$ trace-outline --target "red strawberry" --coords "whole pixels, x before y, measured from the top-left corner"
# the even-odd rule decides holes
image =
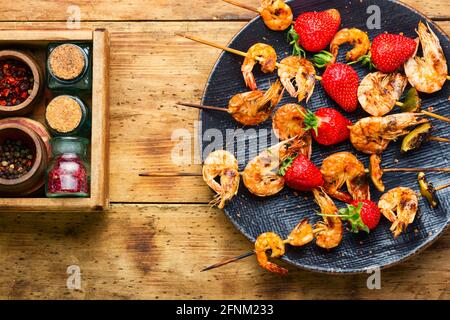
[[[285,181],[288,186],[294,189],[301,191],[310,191],[315,188],[322,186],[324,182],[320,171],[304,154],[300,154],[294,158],[290,158],[285,161],[279,171],[279,175],[284,175]]]
[[[357,91],[359,84],[359,77],[355,70],[350,65],[339,63],[335,63],[328,66],[322,76],[322,85],[329,96],[343,109],[348,112],[352,112],[356,110],[358,103]]]
[[[314,113],[308,110],[307,114],[304,117],[304,122],[306,126],[306,129],[311,129],[313,138],[320,144],[325,145],[331,145],[339,143],[348,139],[350,134],[349,126],[353,123],[336,110],[331,108],[322,108]]]
[[[380,218],[380,211],[377,205],[373,202],[369,200],[354,200],[345,208],[339,210],[339,215],[341,219],[350,223],[352,232],[358,232],[361,230],[366,231],[368,234],[370,230],[375,229],[379,222]]]
[[[416,51],[417,44],[415,40],[402,35],[385,33],[377,36],[373,41],[371,47],[371,58],[374,65],[378,70],[385,73],[389,73],[393,72],[403,65]]]
[[[298,16],[293,27],[298,36],[298,44],[308,51],[314,52],[318,52],[326,48],[329,44],[338,30],[341,23],[341,19],[339,11],[335,9],[328,9],[330,10],[315,12],[307,12]]]

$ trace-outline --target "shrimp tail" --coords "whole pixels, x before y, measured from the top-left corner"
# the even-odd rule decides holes
[[[243,75],[246,86],[250,88],[253,91],[257,90],[257,86],[256,81],[252,72],[243,72]]]
[[[260,264],[263,268],[273,273],[276,273],[282,275],[286,275],[288,272],[288,270],[276,264],[269,261],[264,265]]]
[[[282,78],[281,81],[283,85],[286,90],[290,95],[290,96],[295,98],[296,97],[298,96],[298,93],[293,84],[291,80],[287,78]]]

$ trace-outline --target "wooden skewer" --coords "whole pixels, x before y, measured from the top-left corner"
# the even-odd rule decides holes
[[[441,120],[446,122],[450,122],[450,118],[449,118],[442,116],[436,114],[428,111],[422,110],[420,112],[430,117],[437,118],[435,119]]]
[[[383,172],[418,172],[423,171],[428,172],[426,171],[435,172],[450,172],[450,168],[385,168],[387,169],[382,169]]]
[[[243,3],[238,2],[233,0],[223,0],[223,1],[236,6],[239,7],[258,13],[259,13],[259,10],[256,8]]]
[[[444,189],[448,187],[450,187],[450,183],[437,187],[434,188],[436,192],[437,191]]]
[[[448,75],[447,74],[446,79],[450,81],[450,76]]]
[[[386,169],[381,169],[383,173],[384,172],[422,172],[420,171],[429,172],[450,172],[450,168],[384,168]],[[368,173],[371,171],[369,169],[365,169],[365,172]]]
[[[168,177],[187,176],[201,176],[201,174],[193,173],[188,173],[184,172],[176,173],[170,174],[172,173],[163,174],[165,173],[156,173],[142,172],[144,173],[139,173],[139,176],[144,177]]]
[[[450,141],[450,139],[441,137],[439,137],[432,136],[428,138],[428,140],[433,141],[444,142],[449,143]]]
[[[202,272],[217,268],[236,261],[241,260],[247,257],[253,256],[255,253],[254,251],[250,251],[248,252],[235,257],[227,259],[209,266],[201,270],[201,272]]]
[[[177,102],[176,104],[182,106],[195,108],[200,109],[216,110],[218,111],[227,112],[228,114],[228,110],[225,108],[216,107],[212,106],[206,106],[198,104],[188,103]]]
[[[177,33],[176,35],[197,42],[210,46],[229,52],[243,57],[247,57],[247,53],[246,53],[242,51],[231,48],[206,40],[200,38],[195,36],[184,34]],[[255,60],[259,62],[264,62],[264,58],[260,57],[256,57]],[[316,80],[322,80],[322,77],[317,75],[315,76]],[[277,62],[276,65],[277,69],[278,68],[284,65]]]
[[[418,111],[418,112],[426,115],[433,118],[447,122],[450,122],[450,118],[445,117],[425,110],[422,110]],[[395,104],[400,107],[404,105],[404,103],[397,101]]]
[[[204,268],[200,271],[202,272],[217,268],[233,262],[235,262],[254,255],[255,253],[256,252],[252,250],[243,254],[230,258],[224,260]],[[282,241],[285,244],[289,244],[291,240],[287,239],[286,239]]]

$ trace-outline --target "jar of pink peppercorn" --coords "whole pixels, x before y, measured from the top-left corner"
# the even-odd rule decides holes
[[[46,193],[47,197],[89,197],[90,181],[90,166],[86,159],[89,140],[79,137],[56,137],[50,141],[52,149],[52,158],[47,172],[46,189]]]

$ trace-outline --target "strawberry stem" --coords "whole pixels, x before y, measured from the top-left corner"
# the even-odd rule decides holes
[[[278,171],[278,175],[283,176],[287,173],[286,172],[288,169],[292,164],[294,160],[297,156],[297,154],[293,154],[292,156],[285,159],[280,167],[280,168]]]
[[[287,40],[289,44],[289,45],[293,46],[292,53],[293,55],[297,55],[304,58],[306,57],[306,53],[304,49],[299,45],[299,37],[293,26],[291,26],[291,27],[287,34]]]
[[[348,63],[348,65],[356,64],[357,63],[361,63],[362,66],[366,66],[366,64],[370,71],[371,70],[375,68],[375,66],[372,61],[371,57],[371,53],[370,52],[367,54],[362,56],[358,59],[354,61]]]
[[[362,230],[368,233],[370,232],[369,228],[363,223],[360,213],[363,205],[363,203],[359,201],[358,207],[351,205],[347,205],[347,208],[343,208],[339,209],[337,214],[319,214],[320,216],[325,217],[339,217],[344,221],[348,221],[351,226],[350,232],[357,233]]]
[[[310,130],[310,129],[314,130],[316,136],[317,138],[318,134],[319,118],[311,111],[309,110],[308,109],[306,114],[304,114],[300,109],[299,111],[302,115],[304,118],[305,130]]]
[[[334,57],[331,53],[325,50],[320,51],[320,52],[313,56],[312,61],[315,66],[319,68],[322,68],[328,65]]]

